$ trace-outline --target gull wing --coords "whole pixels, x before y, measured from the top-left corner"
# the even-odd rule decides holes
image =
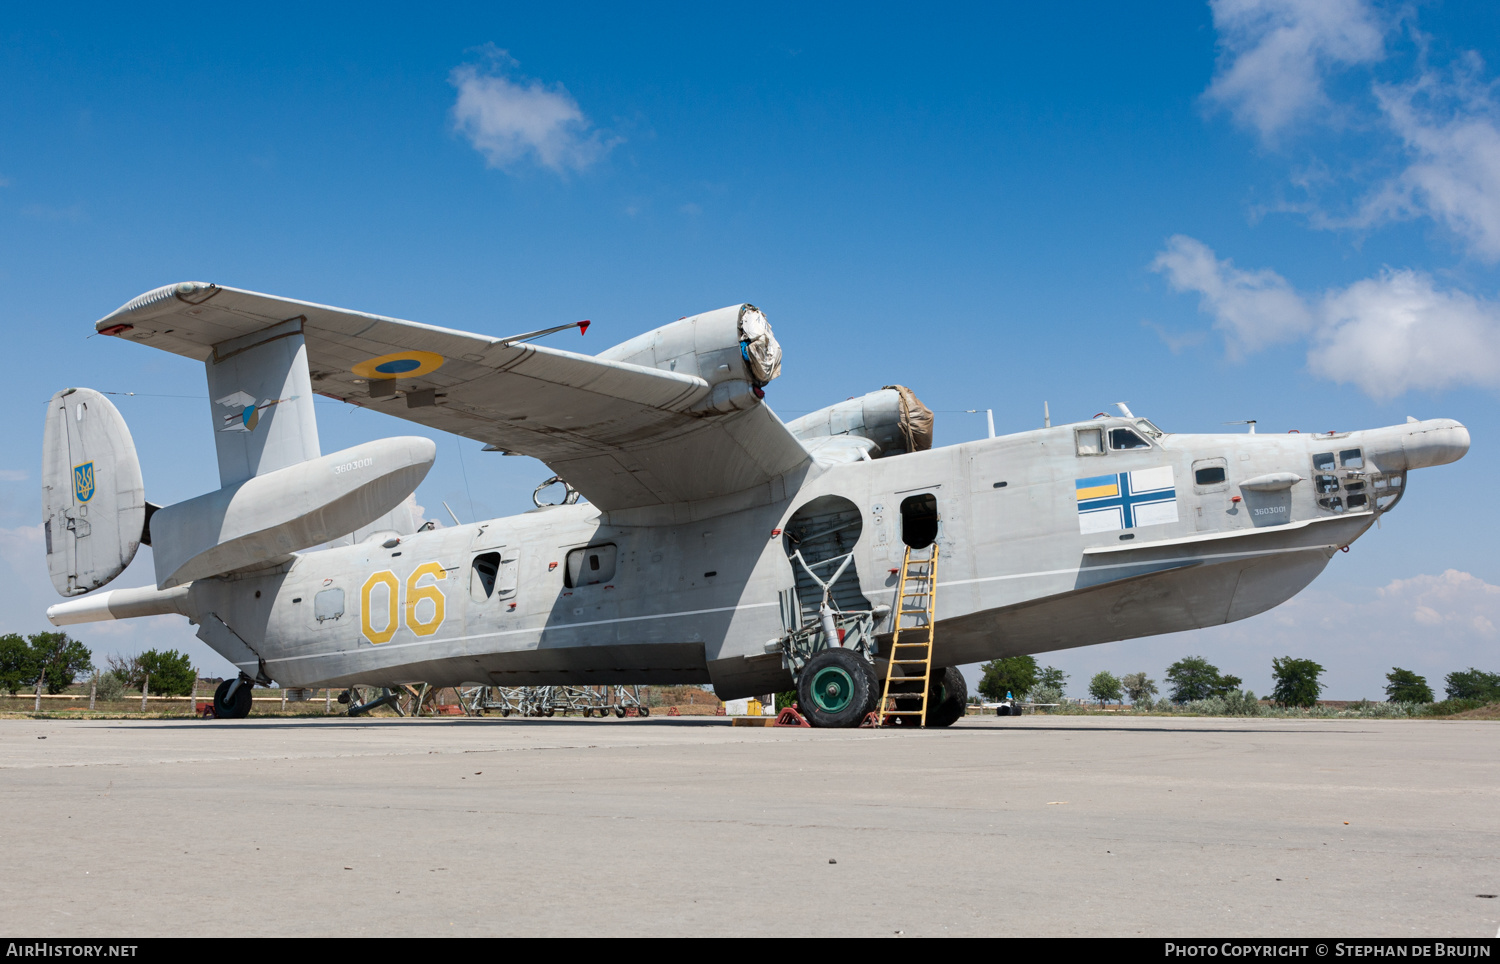
[[[313,389],[318,393],[541,460],[597,506],[607,510],[673,504],[735,493],[773,480],[809,462],[808,453],[771,410],[758,399],[746,409],[715,407],[710,385],[701,377],[386,317],[214,285],[190,282],[148,291],[95,324],[99,332],[207,362],[225,341],[300,319]],[[372,395],[374,389],[401,387],[400,394]]]

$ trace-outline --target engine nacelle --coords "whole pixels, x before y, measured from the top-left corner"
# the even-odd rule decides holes
[[[758,400],[757,390],[779,376],[782,351],[763,312],[749,304],[724,308],[685,318],[641,335],[599,353],[600,358],[701,377],[714,391],[697,406],[706,413],[746,408]]]
[[[826,461],[847,461],[862,449],[871,459],[926,450],[932,445],[933,413],[905,386],[887,386],[881,390],[835,404],[808,414],[788,423],[787,427],[817,457]]]

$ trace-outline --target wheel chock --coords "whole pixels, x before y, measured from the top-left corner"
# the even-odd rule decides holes
[[[775,722],[771,725],[777,727],[796,727],[811,728],[805,717],[798,711],[794,705],[783,709],[778,715]]]
[[[877,728],[882,726],[881,714],[877,711],[869,711],[858,726],[858,728]]]

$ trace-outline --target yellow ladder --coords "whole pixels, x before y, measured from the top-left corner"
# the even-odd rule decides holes
[[[930,682],[935,614],[935,593],[937,573],[938,547],[934,541],[925,557],[914,558],[911,547],[906,548],[901,570],[898,603],[886,679],[876,716],[876,726],[883,725],[886,717],[918,717],[919,725],[926,726],[927,695]],[[920,700],[920,709],[897,709],[892,702],[893,696],[905,700]],[[908,684],[920,682],[920,692],[892,691],[892,684]]]

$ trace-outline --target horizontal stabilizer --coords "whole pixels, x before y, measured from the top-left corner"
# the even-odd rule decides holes
[[[152,540],[158,587],[164,589],[209,576],[264,563],[293,552],[322,544],[366,525],[389,512],[416,489],[434,462],[436,447],[431,440],[419,437],[397,437],[366,443],[333,454],[292,465],[157,511],[152,518]]]

